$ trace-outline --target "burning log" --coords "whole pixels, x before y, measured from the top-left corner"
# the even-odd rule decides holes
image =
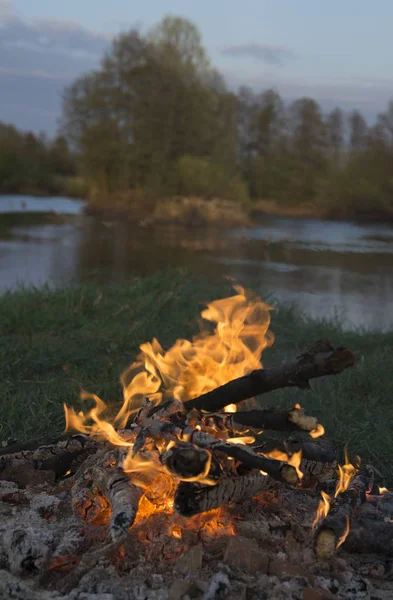
[[[125,535],[133,524],[135,520],[142,492],[141,488],[133,484],[122,468],[112,464],[95,466],[92,473],[94,483],[99,489],[103,496],[107,498],[111,506],[110,536],[112,541],[115,542]]]
[[[265,491],[272,489],[279,483],[270,477],[254,471],[246,475],[223,478],[214,486],[204,486],[198,483],[181,482],[176,491],[174,501],[174,509],[182,516],[188,517],[220,507],[225,504],[236,503],[253,497]]]
[[[350,482],[346,490],[336,496],[332,502],[329,511],[317,530],[316,537],[316,554],[319,559],[326,559],[332,556],[337,548],[345,541],[350,529],[351,520],[353,513],[366,499],[366,494],[369,484],[369,480],[370,476],[367,470],[360,470],[353,478]]]
[[[222,469],[217,461],[212,461],[212,455],[207,450],[199,449],[190,445],[171,448],[161,455],[160,460],[161,462],[171,474],[183,481],[200,481],[207,478],[212,480],[217,480],[220,476]]]
[[[319,341],[308,350],[292,361],[275,368],[254,370],[249,374],[234,380],[185,403],[188,410],[195,408],[207,412],[216,412],[221,410],[229,404],[236,404],[244,400],[284,387],[298,387],[302,389],[310,389],[309,380],[315,378],[333,374],[338,374],[355,363],[357,357],[354,352],[343,347],[334,348],[329,341]]]
[[[303,410],[298,405],[290,409],[279,409],[275,408],[264,410],[254,410],[242,412],[230,413],[222,413],[210,414],[203,417],[203,421],[208,425],[213,425],[222,430],[232,430],[236,432],[241,432],[249,429],[283,431],[306,431],[308,432],[317,431],[318,426],[318,422],[316,418],[311,416],[307,416]]]

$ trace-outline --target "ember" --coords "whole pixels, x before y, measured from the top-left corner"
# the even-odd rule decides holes
[[[192,341],[179,340],[165,353],[157,340],[142,345],[140,358],[122,376],[124,399],[116,414],[97,396],[83,392],[83,411],[65,406],[66,436],[43,444],[8,447],[1,452],[1,478],[25,486],[31,484],[31,472],[47,474],[57,503],[53,514],[58,514],[63,504],[56,494],[68,494],[69,504],[82,526],[78,529],[68,514],[72,526],[69,533],[50,550],[51,541],[33,543],[26,531],[9,540],[8,562],[17,545],[19,555],[17,571],[22,572],[23,554],[32,572],[69,572],[65,587],[70,588],[86,571],[95,554],[81,558],[97,539],[101,545],[107,537],[107,545],[97,552],[112,552],[117,566],[129,560],[127,541],[133,531],[139,543],[149,548],[148,557],[163,555],[173,559],[200,541],[209,547],[223,538],[237,535],[238,516],[232,519],[230,507],[269,491],[285,497],[285,489],[320,489],[339,474],[333,499],[324,490],[314,523],[318,558],[328,558],[345,542],[351,529],[352,517],[370,494],[389,498],[387,490],[375,488],[371,469],[351,465],[347,459],[343,466],[338,466],[335,449],[323,437],[324,429],[317,419],[306,414],[299,404],[289,408],[254,409],[240,404],[256,395],[291,386],[307,389],[312,378],[339,373],[354,364],[356,357],[349,349],[335,347],[322,340],[292,361],[272,369],[262,369],[261,352],[273,343],[273,336],[269,330],[271,308],[238,287],[236,296],[211,303],[201,316],[215,325],[214,331],[204,331]],[[278,442],[267,437],[269,431],[297,433],[298,437]],[[8,490],[1,500],[16,496]],[[46,507],[42,514],[51,514]]]

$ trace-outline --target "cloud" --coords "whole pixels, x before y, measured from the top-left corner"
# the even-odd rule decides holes
[[[98,66],[99,62],[110,42],[110,35],[103,33],[89,30],[77,22],[52,19],[37,19],[28,21],[20,17],[8,0],[0,0],[0,62],[1,120],[15,123],[18,127],[27,127],[34,130],[47,129],[54,133],[60,110],[60,98],[63,88],[79,75]]]
[[[295,57],[295,55],[290,49],[283,46],[276,46],[267,44],[255,43],[232,45],[221,48],[221,54],[227,56],[235,58],[252,58],[256,60],[261,61],[274,66],[280,66]]]

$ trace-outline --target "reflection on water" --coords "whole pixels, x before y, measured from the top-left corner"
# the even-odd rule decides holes
[[[124,223],[112,224],[82,215],[83,203],[66,199],[31,199],[7,198],[0,199],[0,291],[13,287],[18,283],[44,283],[63,284],[86,281],[121,282],[137,275],[146,275],[167,266],[183,267],[215,279],[227,274],[246,284],[251,281],[258,286],[262,296],[272,293],[281,300],[298,303],[310,314],[316,316],[342,316],[348,326],[355,325],[388,328],[393,326],[393,230],[388,226],[273,218],[267,218],[257,227],[226,232],[203,229],[183,229],[175,226],[144,228]],[[18,207],[18,213],[9,210],[9,206]]]

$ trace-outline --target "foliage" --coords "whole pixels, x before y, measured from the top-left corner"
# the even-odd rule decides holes
[[[393,216],[393,100],[371,127],[357,109],[346,115],[337,107],[325,116],[313,98],[299,98],[287,106],[275,89],[257,93],[244,86],[235,93],[228,89],[221,74],[211,66],[199,32],[194,24],[182,17],[167,16],[144,35],[135,29],[117,36],[97,69],[79,77],[64,91],[61,133],[53,142],[29,133],[21,133],[10,126],[0,125],[0,192],[34,192],[61,193],[69,188],[74,195],[85,193],[96,207],[123,207],[149,215],[152,207],[164,213],[164,201],[181,196],[210,201],[213,197],[238,202],[243,206],[252,198],[257,209],[268,204],[278,206],[281,213],[301,214],[312,206],[314,215],[350,218],[363,216],[381,218]]]
[[[75,176],[76,170],[75,159],[69,150],[68,143],[64,137],[59,135],[52,141],[48,141],[44,135],[37,136],[31,132],[25,133],[19,131],[13,126],[0,123],[0,193],[37,193],[60,194],[67,189],[68,179]]]
[[[1,438],[35,439],[60,432],[64,428],[63,403],[77,403],[81,388],[97,394],[104,400],[111,403],[121,401],[120,373],[136,358],[139,345],[156,337],[166,349],[180,337],[189,338],[198,331],[198,316],[205,302],[234,293],[229,283],[214,285],[180,271],[165,271],[143,280],[137,279],[127,284],[104,286],[89,285],[64,289],[23,289],[0,296],[0,393],[2,400],[0,407]],[[271,328],[275,336],[275,344],[263,354],[263,366],[272,366],[292,357],[318,339],[331,339],[334,344],[343,345],[360,352],[363,357],[357,366],[338,375],[313,381],[311,393],[293,389],[280,390],[261,398],[262,405],[287,406],[300,402],[310,414],[315,414],[326,427],[327,434],[342,450],[347,443],[350,455],[359,454],[364,460],[372,463],[393,482],[391,422],[393,418],[393,407],[390,396],[393,335],[366,331],[344,332],[338,323],[311,320],[279,305],[271,314]]]

